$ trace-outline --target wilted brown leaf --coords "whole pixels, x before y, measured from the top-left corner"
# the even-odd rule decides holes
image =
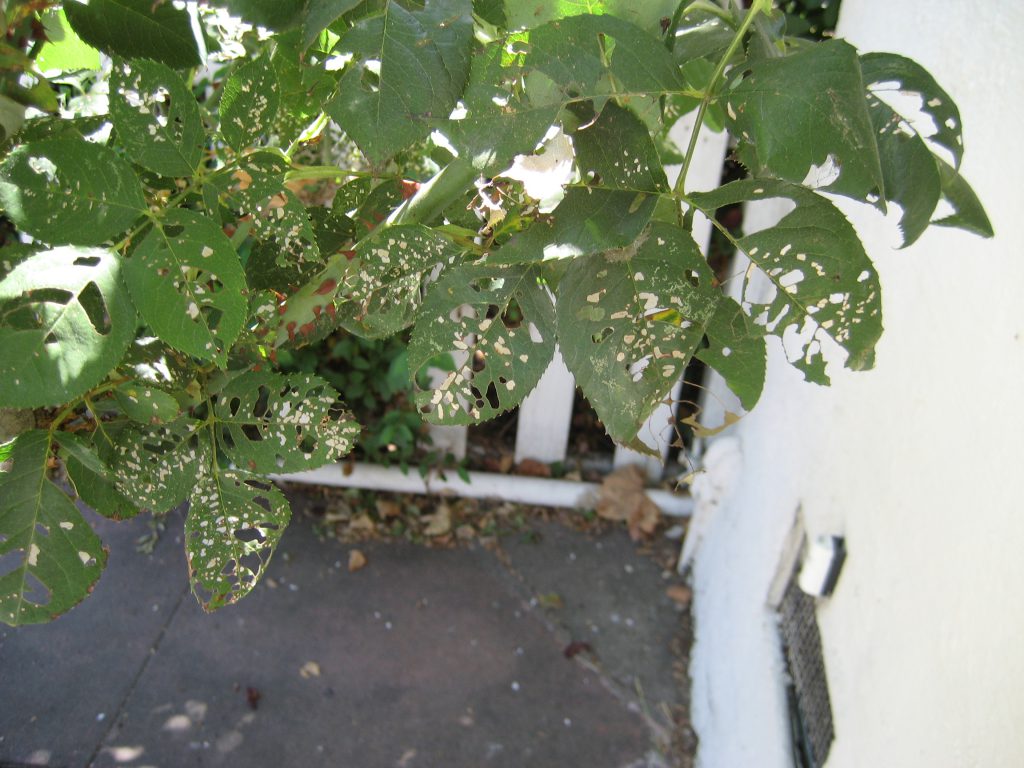
[[[551,477],[551,469],[549,465],[536,460],[527,458],[521,461],[516,468],[516,474],[524,476],[541,477]]]
[[[348,572],[355,572],[365,567],[367,563],[367,559],[363,552],[357,549],[353,549],[349,551],[348,564]]]
[[[377,499],[376,504],[377,511],[381,518],[386,520],[392,518],[400,516],[402,508],[400,504],[390,499]]]
[[[434,537],[443,536],[451,531],[451,510],[447,503],[443,502],[438,505],[433,514],[422,517],[428,524],[424,532],[425,536]]]
[[[597,514],[604,519],[627,522],[630,536],[634,542],[652,534],[656,528],[660,515],[660,510],[647,496],[644,491],[646,476],[642,469],[635,465],[628,465],[608,475],[602,483],[596,509]]]
[[[666,590],[666,595],[679,605],[684,607],[689,605],[692,599],[692,589],[683,585],[671,585]]]

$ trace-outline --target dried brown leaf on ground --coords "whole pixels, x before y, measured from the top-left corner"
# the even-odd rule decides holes
[[[400,516],[402,509],[401,505],[397,502],[393,500],[380,498],[375,501],[377,511],[381,518],[386,520],[392,518]]]
[[[692,590],[686,586],[677,584],[671,586],[666,589],[666,595],[681,607],[685,607],[689,605],[692,599]]]
[[[635,542],[654,533],[660,518],[660,510],[647,496],[645,492],[646,475],[641,468],[635,465],[627,465],[607,476],[601,485],[596,511],[599,516],[607,520],[626,521],[630,536]]]
[[[360,550],[356,549],[349,550],[348,563],[348,570],[350,573],[358,571],[365,567],[367,563],[367,559],[364,553]]]
[[[424,533],[427,537],[435,537],[442,536],[450,532],[451,528],[451,509],[447,503],[442,502],[437,507],[434,513],[423,517],[423,520],[428,523]]]
[[[551,477],[551,469],[549,465],[536,460],[527,458],[518,463],[516,470],[516,474],[523,476],[542,477]]]

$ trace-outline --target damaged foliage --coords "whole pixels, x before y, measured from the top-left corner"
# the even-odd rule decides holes
[[[409,331],[410,396],[423,420],[444,424],[472,424],[517,407],[535,387],[558,349],[614,440],[643,449],[636,436],[694,358],[718,372],[748,411],[763,390],[767,344],[782,340],[790,362],[812,382],[828,383],[827,364],[870,369],[883,325],[879,276],[855,231],[825,192],[899,212],[901,245],[913,244],[931,223],[992,235],[984,209],[964,177],[961,117],[952,98],[919,64],[890,53],[861,54],[841,39],[814,43],[785,36],[783,16],[766,0],[729,11],[696,2],[674,14],[674,3],[473,3],[468,0],[267,2],[214,0],[194,8],[147,0],[68,2],[66,40],[46,43],[49,60],[63,62],[59,92],[33,62],[37,47],[8,45],[4,82],[29,83],[0,97],[0,206],[10,234],[0,245],[0,408],[34,409],[33,428],[0,447],[12,468],[0,476],[0,620],[12,624],[46,621],[87,596],[105,563],[105,551],[74,505],[75,496],[112,520],[189,504],[185,546],[194,593],[207,611],[237,601],[259,580],[290,517],[289,505],[267,476],[319,467],[349,452],[360,431],[340,392],[315,375],[276,372],[278,353],[342,330],[373,340]],[[749,177],[706,192],[690,190],[686,177],[703,123],[730,129]],[[706,215],[749,263],[725,289],[692,234],[694,214]],[[719,208],[777,198],[792,207],[778,223],[761,231],[736,233],[714,218]],[[652,513],[632,499],[643,478],[616,475],[598,512],[627,518],[635,537],[650,531]],[[670,146],[668,130],[678,117],[695,109],[696,126],[688,148]],[[58,2],[13,3],[25,24],[38,23]],[[430,520],[429,535],[451,535],[453,520],[440,509]],[[219,7],[254,25],[230,30]],[[671,159],[684,169],[676,181],[664,166]]]

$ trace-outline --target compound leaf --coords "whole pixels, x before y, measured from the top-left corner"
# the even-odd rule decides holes
[[[241,331],[247,315],[246,286],[244,271],[231,243],[216,224],[200,214],[183,209],[175,209],[167,212],[162,222],[148,233],[125,264],[125,280],[145,321],[162,340],[175,349],[224,366],[228,349]]]
[[[554,310],[548,290],[540,281],[536,265],[499,266],[470,265],[451,269],[431,288],[422,309],[409,346],[409,365],[414,381],[427,370],[432,359],[449,351],[457,362],[453,370],[426,390],[416,389],[416,404],[430,421],[445,424],[467,424],[491,418],[518,405],[535,386],[551,361],[555,344]]]
[[[88,594],[105,566],[106,553],[101,543],[68,496],[49,479],[46,469],[51,447],[49,432],[32,429],[18,436],[13,447],[11,471],[0,475],[0,561],[4,565],[0,583],[0,620],[11,625],[46,622],[74,607]]]
[[[203,158],[206,137],[197,103],[191,91],[178,74],[164,64],[143,60],[115,62],[111,76],[110,115],[126,154],[135,162],[160,175],[171,177],[190,177]]]
[[[121,281],[122,262],[114,253],[101,249],[61,247],[35,254],[20,262],[0,283],[0,403],[8,407],[33,407],[57,405],[80,395],[101,381],[123,356],[134,335],[137,314]]]
[[[21,230],[46,243],[57,244],[97,245],[125,231],[147,210],[139,180],[130,166],[110,149],[84,140],[64,139],[49,139],[29,143],[13,151],[0,167],[0,205]]]
[[[204,609],[209,612],[235,602],[246,595],[256,584],[267,566],[279,540],[290,519],[290,507],[282,493],[271,484],[259,477],[235,470],[219,470],[215,466],[201,473],[192,495],[189,514],[185,526],[185,546],[193,592]]]

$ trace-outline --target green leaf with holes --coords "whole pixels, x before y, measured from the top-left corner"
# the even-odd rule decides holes
[[[91,0],[87,5],[79,2],[66,2],[63,7],[68,20],[75,31],[86,43],[110,55],[153,59],[175,68],[193,67],[201,63],[197,46],[188,13],[170,3],[155,3],[151,0]]]
[[[214,411],[214,423],[220,447],[234,464],[249,471],[265,473],[284,473],[308,470],[336,460],[350,451],[361,429],[349,413],[340,407],[338,393],[322,379],[313,375],[294,374],[290,376],[275,373],[250,371],[232,380],[218,395]]]
[[[700,347],[695,354],[697,358],[718,372],[746,410],[751,410],[760,398],[766,376],[766,347],[763,329],[756,325],[737,303],[730,298],[724,296],[705,328],[707,344]]]
[[[768,282],[759,287],[746,284],[741,303],[758,325],[785,340],[790,362],[815,383],[827,383],[823,346],[828,338],[847,351],[846,367],[856,371],[873,367],[874,347],[882,332],[881,291],[877,274],[852,226],[832,203],[810,190],[780,181],[753,179],[733,182],[711,192],[690,195],[695,205],[710,216],[720,207],[741,202],[779,198],[791,201],[796,207],[773,227],[741,237],[736,244]]]
[[[269,57],[265,56],[246,62],[233,71],[226,81],[220,106],[221,132],[225,140],[234,149],[239,152],[257,143],[273,126],[280,104],[280,87],[275,70]]]
[[[11,471],[0,474],[0,560],[6,565],[0,579],[0,620],[12,626],[49,621],[78,604],[92,589],[106,563],[106,553],[101,543],[70,499],[48,476],[47,466],[51,445],[49,432],[33,429],[18,436],[13,447]]]
[[[491,418],[518,405],[534,388],[551,361],[555,344],[554,310],[548,289],[540,280],[537,265],[498,266],[470,265],[451,269],[430,289],[411,339],[409,349],[409,366],[416,382],[429,372],[431,360],[449,352],[457,363],[451,371],[436,373],[431,388],[416,390],[416,404],[429,421],[445,424],[468,424]]]
[[[374,164],[381,164],[397,152],[426,137],[431,129],[431,122],[445,119],[454,107],[459,94],[447,66],[457,53],[452,49],[444,56],[437,42],[449,40],[446,32],[426,25],[415,15],[392,1],[386,5],[383,14],[362,19],[344,34],[335,49],[335,53],[353,55],[353,62],[341,78],[337,97],[327,105],[327,112]]]
[[[657,222],[631,247],[575,259],[559,282],[556,306],[559,342],[564,359],[611,436],[617,443],[630,443],[653,410],[661,403],[681,376],[700,343],[722,297],[711,272],[690,235],[677,227]]]
[[[165,65],[151,61],[137,59],[117,61],[113,66],[110,85],[110,116],[126,154],[135,162],[158,174],[169,177],[190,177],[203,159],[206,137],[197,102],[190,89],[178,74]]]
[[[139,382],[129,382],[119,386],[113,393],[115,400],[130,420],[144,424],[157,424],[173,420],[178,416],[180,409],[178,401],[168,393],[156,388],[145,385]]]
[[[584,184],[634,192],[668,192],[668,184],[659,154],[647,128],[636,114],[610,101],[594,121],[572,135],[579,172]],[[634,204],[630,197],[627,206]]]
[[[185,546],[193,592],[203,608],[209,612],[238,601],[252,590],[265,570],[291,515],[288,501],[279,490],[263,478],[234,470],[221,470],[214,466],[201,473],[191,497],[190,511],[185,526]]]
[[[127,230],[147,210],[139,180],[130,166],[110,149],[84,140],[62,138],[37,141],[18,148],[9,155],[0,167],[0,206],[21,230],[46,243],[56,244],[98,245]]]
[[[194,419],[184,417],[168,424],[145,427],[140,426],[126,430],[119,436],[112,468],[117,490],[134,501],[138,506],[158,514],[166,513],[187,499],[196,481],[196,475],[208,455],[208,436]]]
[[[809,177],[811,183],[824,183],[823,189],[862,200],[874,199],[884,202],[884,183],[874,131],[867,107],[864,83],[856,50],[843,40],[829,40],[781,58],[760,59],[749,64],[749,72],[735,89],[724,96],[730,126],[739,140],[739,157],[756,176],[772,176],[798,183]],[[826,169],[830,159],[839,172],[834,181],[829,182]],[[814,167],[825,177],[817,178]]]
[[[99,446],[90,443],[84,438],[74,433],[58,432],[53,435],[60,448],[60,455],[63,460],[69,481],[80,499],[97,513],[114,520],[126,520],[135,516],[141,511],[129,498],[117,490],[113,472],[99,454]]]
[[[198,213],[182,209],[169,210],[160,224],[152,228],[126,262],[124,270],[125,281],[144,320],[163,341],[175,349],[222,366],[226,363],[227,352],[243,327],[247,315],[246,286],[244,271],[231,243],[216,224]]]
[[[80,395],[100,382],[123,356],[134,335],[137,315],[121,280],[122,262],[114,253],[101,249],[62,247],[35,254],[19,263],[0,283],[0,407],[34,407],[58,405]]]
[[[950,96],[923,67],[908,58],[890,53],[870,53],[860,56],[860,62],[863,80],[871,96],[884,100],[889,93],[900,100],[899,105],[905,104],[906,97],[913,99],[916,107],[928,120],[922,121],[911,114],[901,115],[905,127],[948,151],[954,159],[954,165],[958,168],[963,154],[962,125],[958,108]],[[902,110],[902,106],[893,105],[898,111]]]
[[[449,263],[460,251],[449,239],[422,225],[396,225],[375,230],[356,246],[353,270],[358,280],[348,303],[342,305],[338,313],[339,320],[349,329],[367,338],[386,337],[410,325],[418,311],[422,284],[426,274],[438,265]]]

